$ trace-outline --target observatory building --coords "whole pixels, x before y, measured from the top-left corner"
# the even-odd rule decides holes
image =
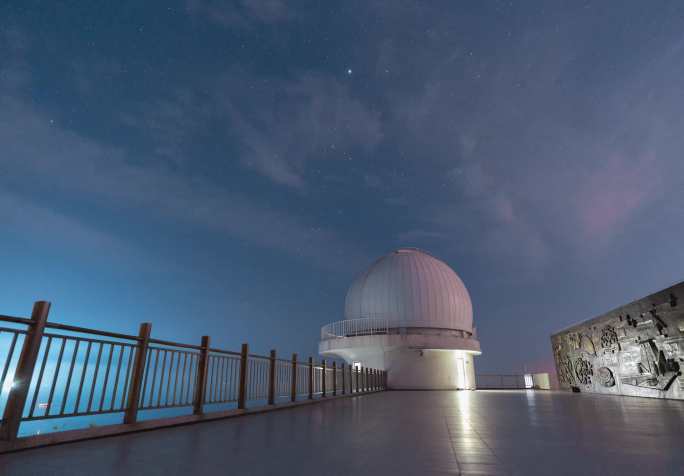
[[[345,306],[345,320],[332,323],[322,327],[319,348],[320,355],[341,358],[351,365],[387,370],[388,388],[397,389],[475,389],[474,356],[481,354],[473,321],[471,300],[464,283],[448,265],[425,252],[414,248],[403,248],[394,251],[374,262],[369,269],[357,277],[347,292]]]

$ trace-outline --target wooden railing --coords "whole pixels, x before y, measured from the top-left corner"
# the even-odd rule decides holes
[[[209,336],[204,336],[199,346],[151,338],[151,323],[141,323],[138,335],[128,335],[48,322],[49,302],[35,302],[31,318],[0,315],[0,448],[0,452],[31,444],[11,444],[17,440],[26,440],[33,437],[18,438],[21,422],[122,413],[121,427],[136,425],[142,411],[185,407],[198,417],[210,412],[225,411],[226,405],[235,407],[237,412],[250,408],[273,406],[279,404],[313,400],[331,396],[352,395],[385,389],[386,377],[385,372],[372,369],[356,369],[337,362],[315,363],[311,357],[302,362],[295,353],[290,359],[278,358],[274,349],[268,356],[250,354],[248,345],[243,343],[240,353],[211,347]],[[169,425],[169,418],[159,419],[163,426]],[[146,428],[154,427],[154,420],[146,421]]]

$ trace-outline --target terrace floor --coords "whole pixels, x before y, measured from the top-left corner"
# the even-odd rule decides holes
[[[637,398],[534,391],[420,392],[405,391],[380,393],[279,411],[31,450],[0,456],[0,475],[215,475],[435,475],[458,474],[573,475],[684,475],[684,402]]]

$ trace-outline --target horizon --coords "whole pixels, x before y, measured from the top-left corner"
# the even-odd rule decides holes
[[[201,335],[211,335],[217,346],[235,350],[245,341],[256,351],[317,355],[320,327],[343,318],[347,287],[376,259],[400,247],[420,247],[449,265],[463,280],[471,296],[483,354],[474,360],[478,373],[521,373],[525,369],[553,370],[550,335],[684,280],[681,270],[684,192],[683,129],[684,17],[679,2],[662,2],[659,9],[639,2],[569,5],[559,2],[493,3],[346,2],[342,4],[188,0],[184,1],[51,6],[29,1],[9,1],[0,6],[0,214],[2,226],[0,314],[28,316],[35,299],[52,302],[51,321],[136,335],[140,322],[151,322],[155,338],[199,344]]]

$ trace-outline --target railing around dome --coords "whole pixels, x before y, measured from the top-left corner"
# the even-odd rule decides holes
[[[396,326],[395,321],[385,318],[358,318],[353,319],[338,321],[326,325],[321,328],[321,339],[322,341],[361,336],[397,334],[410,334],[415,333],[424,335],[437,332],[441,335],[448,333],[452,336],[465,339],[477,339],[477,333],[474,326],[471,332],[465,330],[434,327]]]
[[[389,323],[388,319],[378,318],[359,318],[357,319],[344,320],[331,323],[321,328],[321,340],[325,340],[348,337],[370,335],[389,334]]]

